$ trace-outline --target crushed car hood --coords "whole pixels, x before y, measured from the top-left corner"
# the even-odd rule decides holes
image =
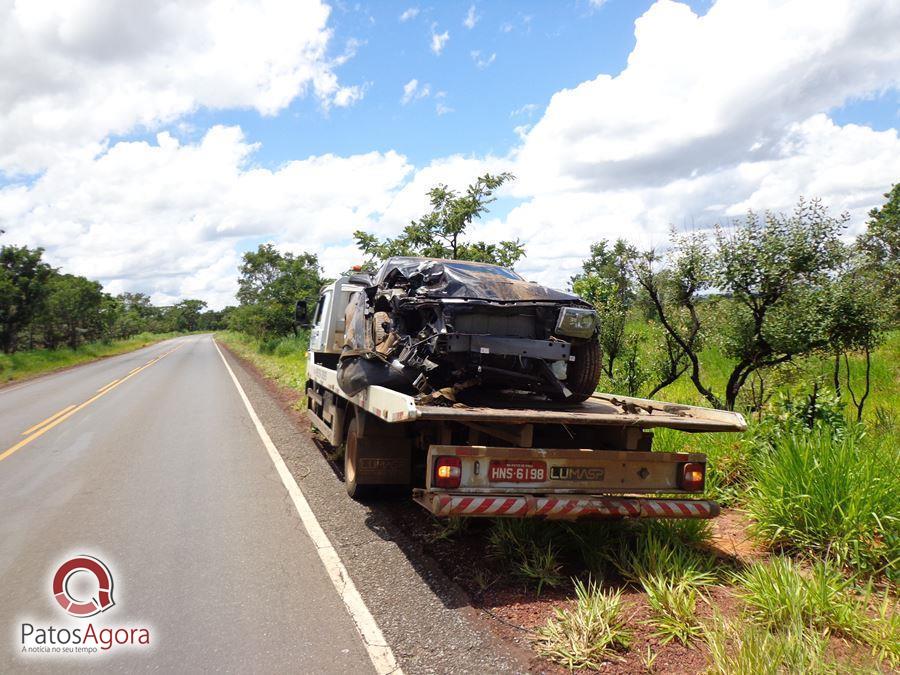
[[[411,297],[473,299],[498,302],[561,302],[588,306],[579,296],[548,288],[525,280],[514,272],[492,265],[470,262],[398,257],[391,259],[376,283],[383,287],[389,288],[408,284]]]

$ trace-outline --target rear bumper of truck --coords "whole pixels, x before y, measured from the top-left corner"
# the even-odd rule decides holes
[[[539,518],[557,520],[640,518],[690,518],[709,519],[719,515],[719,506],[715,501],[687,499],[664,499],[644,497],[610,497],[591,495],[563,494],[538,496],[523,494],[478,494],[418,489],[413,491],[413,499],[436,516]]]

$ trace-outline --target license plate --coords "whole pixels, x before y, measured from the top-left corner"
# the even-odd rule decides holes
[[[489,482],[510,482],[521,483],[546,481],[547,477],[546,463],[542,461],[522,461],[497,460],[489,462]]]

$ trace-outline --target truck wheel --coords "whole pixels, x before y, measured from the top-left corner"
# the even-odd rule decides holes
[[[587,399],[595,392],[601,375],[602,357],[600,345],[597,339],[592,339],[585,342],[573,343],[571,347],[571,354],[575,357],[574,361],[569,363],[567,377],[564,383],[573,394],[564,400],[568,402],[581,402]]]
[[[369,485],[358,485],[356,481],[358,472],[358,461],[359,419],[357,415],[353,415],[348,427],[345,439],[344,462],[344,475],[345,485],[348,495],[355,500],[365,500],[370,499],[376,494],[377,486]]]

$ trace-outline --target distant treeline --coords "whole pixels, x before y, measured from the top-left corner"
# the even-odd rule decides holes
[[[82,276],[64,273],[48,264],[43,258],[43,249],[7,245],[0,247],[0,349],[5,353],[38,348],[55,348],[65,346],[76,349],[83,343],[128,338],[142,332],[162,333],[176,331],[212,330],[222,327],[224,311],[207,310],[205,301],[195,299],[187,299],[166,307],[154,306],[147,295],[140,293],[124,293],[114,296],[104,291],[100,283]]]

